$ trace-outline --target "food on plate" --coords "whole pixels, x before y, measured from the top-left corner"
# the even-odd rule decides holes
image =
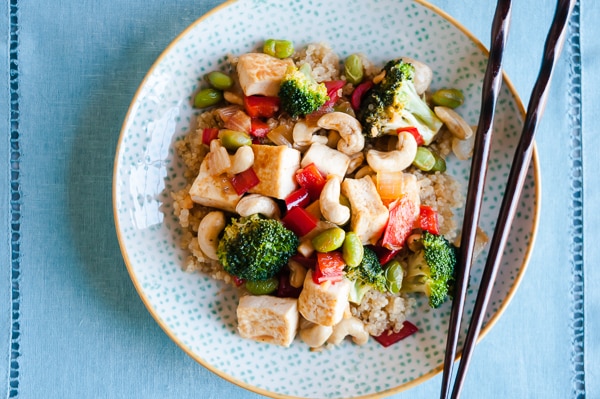
[[[386,347],[418,330],[408,319],[414,312],[420,295],[433,312],[447,300],[453,283],[457,233],[454,215],[464,201],[458,184],[446,171],[446,160],[455,148],[460,159],[465,159],[472,150],[472,128],[461,118],[459,108],[465,99],[459,89],[445,88],[429,93],[433,72],[426,64],[401,56],[378,67],[359,52],[341,59],[329,46],[318,42],[298,49],[291,41],[268,39],[259,51],[230,57],[224,69],[207,74],[208,86],[198,89],[193,101],[199,109],[195,128],[174,144],[185,166],[186,187],[173,193],[173,209],[182,230],[182,246],[191,252],[184,265],[185,270],[202,272],[239,288],[238,327],[241,337],[283,346],[291,345],[296,337],[312,349],[340,345],[348,336],[358,345],[366,344],[371,336]],[[488,239],[482,232],[479,247]]]

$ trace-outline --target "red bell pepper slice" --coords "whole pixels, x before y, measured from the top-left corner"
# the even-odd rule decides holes
[[[418,146],[420,146],[424,144],[424,140],[422,136],[419,132],[417,128],[412,126],[410,127],[405,127],[399,128],[396,130],[398,134],[402,132],[407,132],[414,136]]]
[[[315,284],[320,284],[326,281],[329,281],[333,283],[343,281],[345,262],[341,253],[336,251],[325,253],[317,253],[317,261],[315,270],[313,272],[312,277]]]
[[[374,85],[372,81],[365,81],[357,86],[354,90],[351,95],[351,105],[356,112],[360,107],[362,100],[364,96]]]
[[[242,195],[255,186],[259,184],[260,181],[258,177],[252,167],[244,171],[234,175],[230,180],[231,184],[238,195]]]
[[[251,136],[258,138],[262,138],[266,136],[269,132],[270,131],[270,127],[267,123],[262,120],[258,118],[252,118],[251,121],[251,128],[250,132]]]
[[[232,275],[233,280],[236,287],[239,287],[243,285],[246,281],[246,280],[234,275]]]
[[[411,200],[406,197],[402,197],[391,204],[388,222],[382,240],[382,246],[391,250],[398,250],[403,248],[406,240],[412,231],[415,220],[415,205]]]
[[[277,297],[286,298],[298,298],[302,290],[302,286],[298,287],[293,287],[290,283],[290,275],[289,271],[282,271],[279,275],[279,282],[276,294]]]
[[[435,235],[439,235],[439,228],[438,213],[432,207],[423,205],[420,208],[419,222],[419,226],[422,230],[427,231]]]
[[[329,106],[333,106],[340,97],[339,92],[347,82],[343,80],[335,80],[333,81],[329,81],[323,82],[327,89],[327,93],[329,100],[324,103],[323,107]]]
[[[378,245],[373,245],[375,246],[369,246],[369,248],[373,250],[377,256],[379,261],[381,265],[385,265],[393,259],[400,251],[399,249],[395,250],[391,250],[382,246]]]
[[[296,172],[296,180],[301,187],[307,190],[312,201],[319,199],[322,190],[326,182],[326,178],[318,169],[314,163],[312,163],[301,169]]]
[[[296,206],[289,210],[286,214],[282,219],[284,226],[293,232],[298,236],[301,237],[307,234],[314,229],[317,225],[317,219],[303,208]]]
[[[403,339],[404,339],[418,331],[418,327],[412,323],[408,321],[404,321],[402,329],[400,331],[396,332],[389,330],[384,331],[380,336],[374,336],[374,339],[382,345],[382,346],[387,347]]]
[[[208,146],[210,146],[210,142],[213,140],[218,138],[219,130],[218,128],[204,128],[202,131],[202,143]]]
[[[268,118],[272,117],[276,114],[280,107],[280,100],[278,97],[260,96],[244,96],[244,106],[246,111],[249,116],[253,118],[262,117]]]
[[[292,208],[298,206],[304,208],[310,204],[311,200],[308,191],[304,188],[300,188],[293,192],[285,198],[286,207],[288,211]]]

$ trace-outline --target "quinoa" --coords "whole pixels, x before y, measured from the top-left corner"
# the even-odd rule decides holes
[[[339,79],[340,73],[339,69],[340,63],[338,55],[325,43],[317,43],[313,44],[309,44],[298,52],[294,57],[295,61],[298,66],[308,62],[312,69],[312,74],[316,81],[321,82]]]
[[[416,303],[415,299],[399,294],[385,293],[372,289],[366,293],[360,305],[351,304],[350,308],[352,315],[358,318],[364,322],[366,331],[371,335],[376,336],[381,335],[384,331],[389,330],[395,332],[400,331],[407,316],[413,313]]]

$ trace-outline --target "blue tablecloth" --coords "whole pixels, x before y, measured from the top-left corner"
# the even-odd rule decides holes
[[[120,253],[113,222],[111,191],[114,153],[120,128],[129,104],[146,71],[173,38],[196,19],[222,2],[215,0],[64,0],[55,2],[10,0],[0,7],[0,117],[1,204],[0,209],[0,391],[9,398],[256,398],[261,397],[223,380],[193,361],[166,336],[143,306],[129,278]],[[527,272],[509,308],[477,348],[463,394],[464,398],[600,398],[600,373],[598,345],[600,291],[598,231],[599,155],[600,142],[594,120],[600,113],[598,97],[600,65],[600,4],[594,0],[580,0],[572,18],[565,50],[558,66],[537,142],[542,174],[542,209],[537,243]],[[505,61],[508,74],[526,104],[539,67],[543,42],[554,11],[554,2],[545,0],[514,1],[513,22]],[[432,2],[449,13],[487,45],[495,3],[436,0]],[[431,399],[439,394],[440,376],[392,398]]]

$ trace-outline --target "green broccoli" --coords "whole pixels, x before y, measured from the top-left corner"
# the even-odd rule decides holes
[[[374,85],[362,100],[357,116],[363,127],[363,132],[366,137],[378,137],[385,134],[396,133],[397,129],[405,127],[416,127],[423,138],[425,145],[429,145],[443,124],[425,102],[417,93],[413,83],[415,71],[413,65],[399,59],[389,61],[382,70],[384,76],[381,81]]]
[[[265,219],[258,215],[252,215],[247,217],[237,218],[232,218],[231,223],[225,227],[223,235],[218,244],[217,253],[219,260],[227,272],[242,279],[253,281],[263,281],[275,276],[288,261],[290,257],[296,253],[299,242],[298,237],[292,232],[284,227],[282,223],[273,219]]]
[[[325,103],[329,99],[326,86],[322,83],[318,84],[312,76],[312,71],[310,65],[305,63],[299,69],[295,67],[289,67],[282,81],[278,95],[280,99],[282,110],[286,112],[293,117],[304,116],[315,111]]]
[[[402,292],[422,292],[428,296],[430,308],[438,308],[446,299],[451,293],[451,288],[454,283],[454,270],[457,262],[456,253],[456,248],[447,240],[441,235],[435,235],[425,231],[422,236],[422,242],[423,248],[408,258],[407,270],[402,283]]]
[[[355,267],[346,266],[345,270],[347,278],[353,282],[349,297],[352,302],[359,304],[366,293],[371,289],[376,289],[382,292],[386,292],[386,280],[383,269],[375,252],[368,247],[364,247],[364,254],[361,263]]]

